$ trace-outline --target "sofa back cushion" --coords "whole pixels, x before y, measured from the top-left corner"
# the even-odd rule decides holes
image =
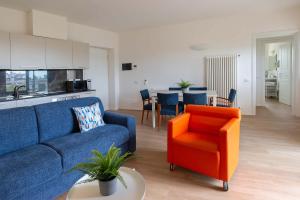
[[[38,143],[38,133],[37,122],[34,107],[24,107],[22,108],[16,108],[10,109],[0,110],[0,120],[1,124],[0,129],[0,155],[23,148],[28,146],[33,145]]]
[[[77,119],[75,114],[72,108],[75,107],[81,107],[91,105],[99,102],[99,105],[102,117],[104,113],[104,109],[100,99],[95,97],[88,97],[86,98],[75,99],[73,100],[62,101],[51,103],[43,104],[35,106],[36,113],[38,122],[39,134],[39,141],[42,142],[50,139],[59,137],[80,131],[79,128]]]

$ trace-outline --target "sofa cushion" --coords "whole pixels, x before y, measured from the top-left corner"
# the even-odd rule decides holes
[[[81,132],[85,132],[97,127],[105,125],[104,121],[103,120],[99,106],[99,104],[98,102],[92,105],[81,107],[74,107],[73,109],[77,118],[80,129]]]
[[[36,113],[38,121],[39,134],[39,138],[40,142],[66,135],[79,131],[78,121],[77,120],[74,112],[72,108],[75,107],[81,107],[91,105],[99,102],[102,117],[104,112],[103,106],[99,98],[93,97],[88,97],[86,98],[77,99],[71,100],[63,101],[52,103],[43,104],[35,106]]]
[[[92,156],[91,151],[96,149],[105,154],[111,145],[113,144],[117,147],[125,143],[129,140],[129,134],[128,129],[123,126],[118,125],[106,124],[106,125],[99,127],[83,133],[76,133],[72,134],[62,137],[46,141],[43,143],[53,148],[62,156],[63,160],[63,167],[64,171],[68,171],[73,167],[80,162],[84,162],[85,161]]]
[[[0,129],[0,155],[26,147],[38,143],[38,131],[36,117],[35,112],[33,107],[26,107],[22,108],[16,108],[10,109],[0,110],[0,120],[1,124]]]
[[[0,197],[6,197],[3,199],[12,199],[18,194],[28,190],[31,188],[44,183],[50,180],[58,177],[62,174],[62,170],[61,157],[57,152],[47,146],[38,144],[37,145],[33,145],[8,154],[4,155],[0,157],[0,178],[1,182],[0,193]]]

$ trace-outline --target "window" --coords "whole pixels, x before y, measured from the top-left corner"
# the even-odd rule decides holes
[[[18,85],[20,86],[23,85],[27,86],[26,81],[26,76],[27,72],[25,71],[6,71],[6,92],[8,93],[12,93],[13,91],[15,86]],[[21,91],[26,91],[27,87],[24,87],[19,90]]]
[[[0,70],[0,96],[13,95],[14,87],[24,85],[25,87],[20,88],[20,92],[24,94],[37,93],[61,92],[66,92],[66,87],[65,82],[68,80],[79,79],[83,80],[83,70],[66,70],[63,69],[59,70],[30,70],[22,71],[12,70],[14,71],[8,70]]]

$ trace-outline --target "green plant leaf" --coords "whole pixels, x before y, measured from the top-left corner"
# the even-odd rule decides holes
[[[129,155],[131,155],[132,154],[128,152],[122,155],[121,154],[121,149],[114,146],[114,143],[109,149],[105,156],[100,152],[97,150],[92,150],[92,153],[93,157],[89,159],[89,162],[78,163],[77,165],[73,167],[70,171],[78,170],[90,176],[90,179],[86,181],[88,182],[94,180],[108,181],[115,177],[116,177],[121,181],[124,186],[126,186],[125,182],[119,173],[119,169],[123,163],[127,160]]]
[[[118,175],[117,177],[125,188],[127,189],[127,186],[125,181],[121,175]]]
[[[187,88],[192,85],[189,81],[185,81],[181,79],[182,80],[178,83],[176,84],[182,88]]]

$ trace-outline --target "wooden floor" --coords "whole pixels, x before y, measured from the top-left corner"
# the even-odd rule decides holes
[[[125,165],[137,169],[144,177],[146,181],[146,200],[194,200],[205,199],[203,200],[234,199],[241,200],[246,199],[273,200],[300,199],[300,119],[291,116],[290,107],[273,102],[269,102],[267,107],[262,107],[257,109],[257,116],[243,116],[241,128],[240,155],[240,160],[238,168],[235,174],[229,184],[229,191],[225,192],[221,191],[222,182],[192,172],[179,167],[173,172],[169,172],[169,166],[166,160],[167,154],[166,149],[166,122],[164,122],[162,128],[158,129],[152,129],[151,124],[151,117],[145,121],[144,125],[140,125],[140,112],[136,111],[121,111],[119,112],[135,115],[138,123],[137,128],[137,150],[134,156]]]

